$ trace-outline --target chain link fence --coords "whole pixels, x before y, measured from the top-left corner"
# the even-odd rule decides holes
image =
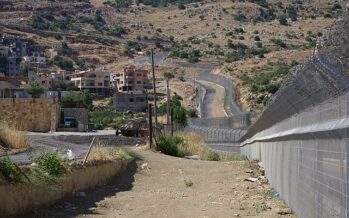
[[[252,159],[260,159],[265,170],[266,174],[272,185],[280,194],[280,195],[295,212],[301,217],[307,218],[316,217],[338,217],[345,218],[349,216],[349,185],[348,181],[349,177],[349,96],[349,92],[342,96],[328,100],[314,107],[308,109],[259,132],[242,143],[241,153]]]

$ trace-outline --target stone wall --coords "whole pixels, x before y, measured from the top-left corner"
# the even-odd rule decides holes
[[[56,131],[60,120],[60,105],[56,99],[21,99],[9,98],[7,99],[0,99],[0,119],[5,120],[16,125],[18,129],[22,131],[43,132]]]

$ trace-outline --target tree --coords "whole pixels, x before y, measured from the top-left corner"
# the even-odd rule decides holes
[[[44,88],[42,87],[41,86],[38,81],[34,80],[29,83],[27,88],[26,91],[29,94],[34,98],[39,98],[44,92]]]
[[[170,94],[169,81],[174,78],[174,75],[170,72],[166,72],[165,71],[164,76],[166,80],[167,86],[167,124],[171,123],[170,122]]]
[[[187,124],[188,119],[186,111],[184,107],[175,107],[174,110],[173,114],[174,118],[173,116],[174,123],[178,124],[182,126],[186,126]]]

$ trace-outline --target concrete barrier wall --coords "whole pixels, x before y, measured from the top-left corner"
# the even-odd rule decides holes
[[[0,119],[16,124],[17,128],[22,131],[45,132],[56,131],[60,118],[60,104],[54,99],[14,99],[0,99]]]
[[[71,172],[56,183],[52,185],[46,184],[20,184],[4,186],[0,186],[0,212],[1,216],[7,216],[23,214],[27,213],[38,207],[48,206],[52,205],[59,200],[63,198],[71,195],[78,191],[93,187],[105,183],[113,177],[125,170],[127,166],[132,160],[117,160],[112,162],[102,163],[95,166],[91,166]]]

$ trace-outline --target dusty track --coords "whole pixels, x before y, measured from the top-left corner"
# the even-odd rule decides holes
[[[39,211],[29,217],[119,217],[126,218],[143,217],[147,218],[166,217],[217,217],[221,218],[238,216],[245,217],[280,217],[277,212],[287,210],[281,200],[268,195],[268,186],[244,181],[250,174],[244,172],[250,169],[247,161],[229,162],[218,162],[196,161],[176,158],[147,151],[139,151],[147,165],[136,172],[135,166],[131,167],[128,172],[113,180],[109,185],[86,192],[86,197],[77,196],[46,210]],[[193,187],[187,187],[183,180],[193,181]],[[293,214],[281,217],[295,217]]]

